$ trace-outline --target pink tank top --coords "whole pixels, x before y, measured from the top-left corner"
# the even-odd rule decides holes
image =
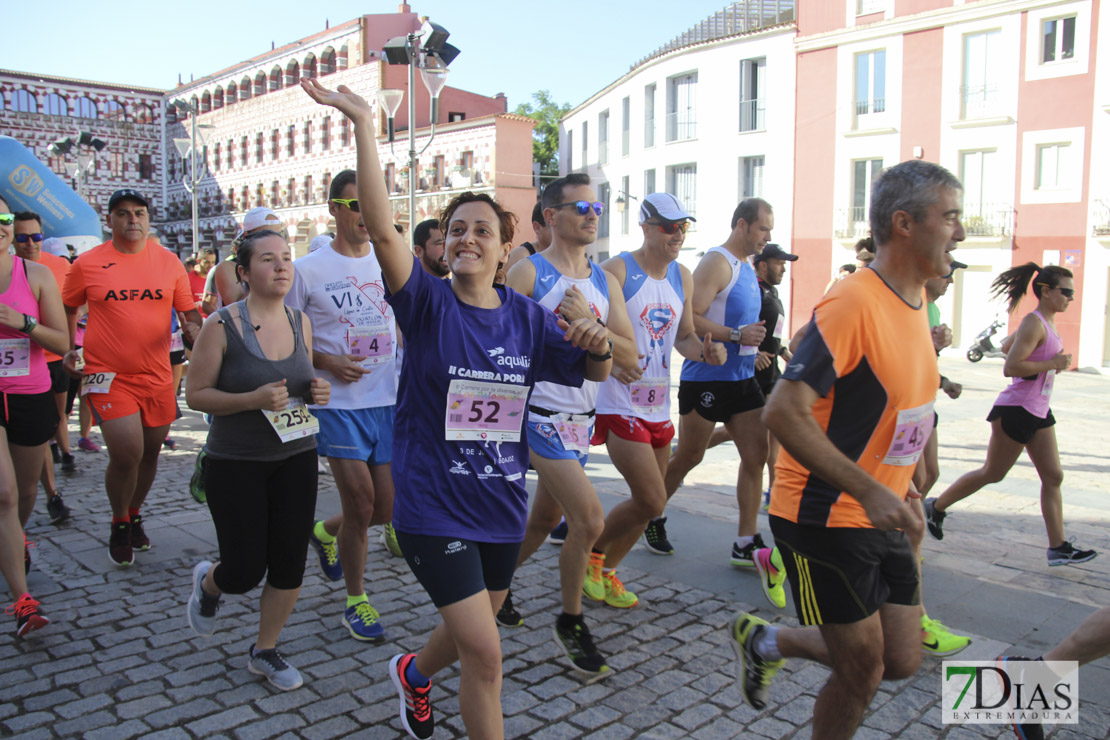
[[[38,394],[50,390],[51,383],[42,347],[20,331],[0,324],[0,392],[14,394]],[[12,275],[8,289],[0,295],[0,302],[22,313],[40,319],[39,307],[27,279],[24,259],[13,257]]]
[[[1028,379],[1020,377],[1013,378],[1011,385],[1002,392],[996,401],[996,405],[1005,406],[1020,406],[1038,418],[1046,418],[1050,408],[1050,399],[1056,371],[1048,370]],[[1038,362],[1050,360],[1063,349],[1062,339],[1038,311],[1033,311],[1045,326],[1046,340],[1027,357],[1029,361]]]

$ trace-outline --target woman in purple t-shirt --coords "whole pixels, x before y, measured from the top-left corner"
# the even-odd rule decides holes
[[[979,469],[963,475],[940,496],[924,502],[929,533],[938,540],[943,538],[943,522],[949,506],[973,494],[988,484],[1001,482],[1025,449],[1041,479],[1041,507],[1048,537],[1047,561],[1050,567],[1085,562],[1097,556],[1095,551],[1077,548],[1066,539],[1063,521],[1061,487],[1063,476],[1054,427],[1055,423],[1049,404],[1055,376],[1070,366],[1072,356],[1063,352],[1063,344],[1054,322],[1056,314],[1065,311],[1074,298],[1074,283],[1071,271],[1057,266],[1040,267],[1031,262],[1001,273],[992,284],[993,295],[1007,298],[1009,313],[1015,311],[1030,285],[1038,302],[1036,309],[1024,317],[1009,346],[1003,373],[1014,380],[1000,395],[987,418],[993,426],[985,463]]]
[[[504,599],[524,534],[526,495],[523,485],[528,450],[520,435],[529,394],[538,380],[578,385],[585,379],[600,381],[609,376],[612,344],[604,326],[586,317],[569,324],[494,281],[511,248],[515,217],[486,194],[464,193],[451,200],[440,217],[452,279],[445,281],[426,275],[393,225],[393,214],[377,154],[373,112],[369,104],[344,86],[332,92],[313,79],[302,79],[302,87],[317,102],[337,108],[354,122],[358,169],[358,207],[380,263],[389,301],[407,343],[395,415],[392,475],[398,483],[393,522],[404,556],[443,617],[421,652],[394,656],[388,669],[399,694],[401,723],[412,737],[428,738],[435,727],[429,702],[430,676],[458,660],[461,668],[459,702],[468,737],[503,738],[500,639],[494,616]]]

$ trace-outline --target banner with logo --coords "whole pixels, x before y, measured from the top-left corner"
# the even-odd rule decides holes
[[[1073,661],[1050,661],[1005,658],[994,661],[943,661],[942,666],[942,720],[944,724],[993,724],[1014,725],[1077,724],[1079,707],[1078,664]]]

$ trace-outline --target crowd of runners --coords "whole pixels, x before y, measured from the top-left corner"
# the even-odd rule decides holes
[[[462,721],[471,737],[502,738],[500,626],[519,629],[526,621],[510,595],[514,571],[548,539],[559,542],[559,612],[544,618],[568,664],[587,683],[613,672],[583,613],[583,598],[626,610],[640,603],[616,572],[637,541],[661,557],[684,547],[667,535],[665,507],[711,445],[732,442],[737,447],[737,531],[727,561],[757,578],[770,604],[784,609],[788,579],[800,627],[780,627],[744,612],[729,626],[743,698],[757,710],[768,706],[771,682],[787,657],[812,659],[833,669],[813,709],[814,737],[851,737],[881,681],[916,673],[923,653],[954,655],[971,642],[927,616],[922,603],[921,544],[925,529],[940,540],[949,507],[1005,475],[1024,448],[1040,474],[1049,566],[1086,562],[1097,554],[1066,539],[1051,394],[1054,376],[1071,365],[1053,320],[1074,298],[1073,275],[1063,268],[1028,264],[1002,273],[994,284],[1013,312],[1030,288],[1039,303],[1007,341],[1004,374],[1015,379],[993,407],[986,463],[922,503],[938,477],[935,394],[959,398],[961,385],[939,375],[936,355],[952,341],[935,305],[961,264],[949,255],[962,239],[960,182],[941,166],[913,160],[887,169],[874,184],[870,210],[871,235],[792,338],[777,289],[795,256],[772,242],[773,204],[751,197],[735,207],[723,243],[707,251],[693,273],[676,261],[694,217],[673,194],[648,193],[638,210],[643,246],[597,265],[587,257],[604,208],[585,174],[570,174],[547,184],[531,215],[536,239],[513,248],[517,219],[487,194],[462,193],[413,231],[414,251],[396,228],[377,153],[373,109],[359,96],[305,79],[304,92],[352,120],[358,166],[332,178],[327,200],[336,229],[295,262],[281,219],[265,207],[249,211],[225,261],[206,249],[185,264],[150,237],[150,203],[137,190],[116,191],[107,206],[112,239],[71,261],[43,235],[39,217],[0,205],[0,564],[20,637],[47,626],[49,609],[27,592],[32,547],[23,534],[41,482],[51,523],[71,516],[55,482],[54,464],[74,470],[67,419],[80,398],[80,450],[99,451],[88,432],[95,420],[108,452],[104,486],[112,511],[104,537],[109,558],[123,568],[152,546],[143,526],[144,504],[181,397],[212,422],[192,489],[211,511],[220,553],[196,564],[185,601],[187,625],[199,635],[214,634],[222,598],[263,586],[247,668],[285,691],[305,680],[278,648],[281,630],[295,607],[310,551],[326,579],[344,585],[334,616],[353,639],[381,644],[389,638],[366,581],[370,526],[379,525],[387,551],[405,560],[442,617],[419,652],[395,655],[388,665],[404,727],[413,738],[434,732],[432,678],[457,661]],[[590,445],[604,445],[631,494],[606,513],[584,470]],[[1047,657],[1090,661],[1110,650],[1110,615],[1103,609]],[[314,521],[317,481],[324,457],[339,493],[340,513]],[[678,379],[678,429],[672,425],[670,385]],[[538,482],[530,508],[524,481],[531,467]],[[768,507],[769,531],[757,531],[761,505]]]

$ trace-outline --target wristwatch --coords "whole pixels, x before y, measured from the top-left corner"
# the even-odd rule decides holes
[[[603,362],[612,358],[613,343],[611,339],[607,339],[608,347],[606,354],[602,355],[598,355],[591,352],[587,353],[589,358],[597,362]]]
[[[735,328],[730,330],[729,337],[729,342],[736,344],[740,344],[741,340],[741,328]]]
[[[21,332],[29,335],[38,325],[38,321],[35,317],[25,314],[24,315],[24,323]]]

